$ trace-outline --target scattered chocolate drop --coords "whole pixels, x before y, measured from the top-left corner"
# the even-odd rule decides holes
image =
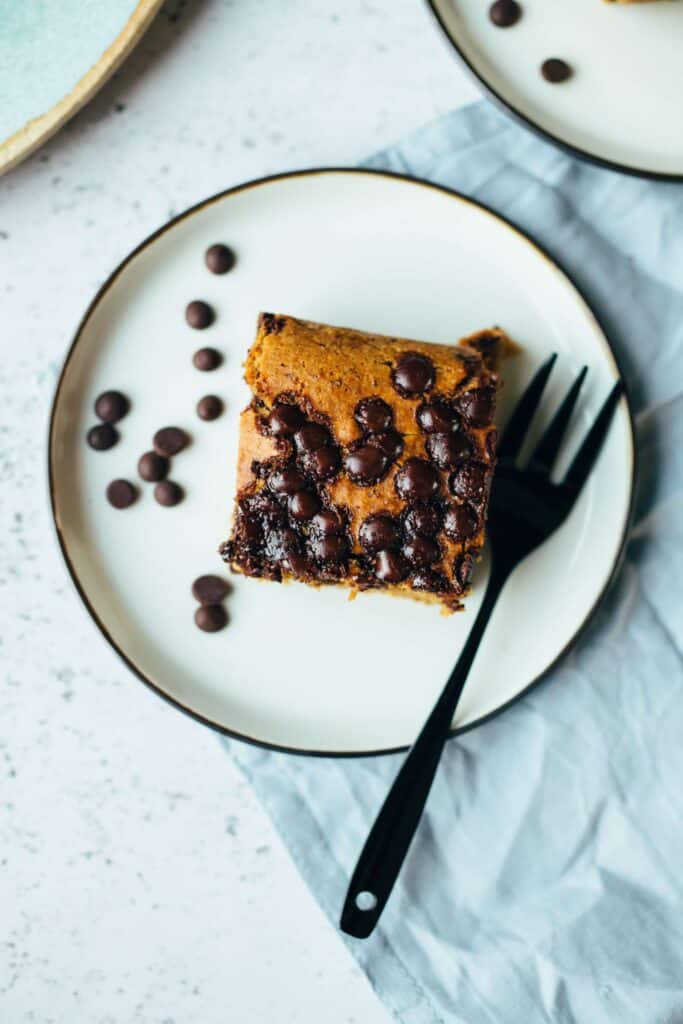
[[[304,453],[302,460],[305,470],[318,480],[326,480],[336,474],[340,467],[341,461],[339,450],[334,446],[326,445],[314,451]]]
[[[153,451],[148,451],[142,455],[138,461],[137,467],[139,476],[145,481],[150,482],[158,482],[165,478],[168,473],[170,466],[168,458]]]
[[[419,397],[433,386],[435,378],[435,373],[433,363],[428,357],[416,352],[408,352],[401,356],[392,372],[392,384],[401,396],[408,398]]]
[[[429,402],[421,403],[416,412],[416,418],[420,429],[426,433],[447,433],[458,426],[459,420],[457,413],[449,402],[441,398],[434,398]]]
[[[495,388],[490,387],[472,389],[461,394],[457,401],[458,407],[467,421],[475,427],[482,428],[491,424],[495,413],[496,393]]]
[[[222,400],[218,396],[212,395],[206,395],[201,398],[197,404],[196,410],[199,418],[205,421],[212,421],[220,417],[223,411],[224,407]]]
[[[276,494],[292,495],[299,491],[304,489],[306,485],[306,480],[296,467],[292,465],[289,465],[273,471],[268,478],[267,483],[270,490]]]
[[[390,461],[394,461],[399,458],[403,450],[403,438],[396,430],[387,430],[376,433],[372,433],[367,436],[367,444],[372,445],[381,449]]]
[[[441,527],[441,512],[435,505],[419,502],[409,507],[404,516],[404,529],[408,536],[434,537]]]
[[[466,540],[478,532],[479,526],[478,518],[474,512],[467,504],[452,504],[447,510],[444,519],[444,530],[447,536],[454,541],[459,542]]]
[[[398,496],[407,501],[413,501],[430,498],[438,491],[439,483],[438,471],[426,460],[416,457],[412,457],[406,461],[396,474],[395,485]]]
[[[441,555],[441,551],[439,545],[433,540],[426,537],[416,536],[406,542],[403,547],[402,552],[407,561],[413,566],[418,567],[427,567],[440,559]]]
[[[115,390],[111,390],[102,393],[98,396],[95,402],[94,407],[96,415],[102,420],[109,423],[113,423],[117,422],[125,416],[129,410],[130,406],[129,400],[120,392]]]
[[[402,556],[397,552],[386,550],[382,550],[377,553],[374,562],[374,571],[377,578],[386,583],[391,584],[397,584],[404,580],[408,574],[408,568]]]
[[[224,607],[220,604],[207,604],[199,606],[194,614],[194,620],[198,628],[203,631],[211,633],[219,631],[227,625],[228,617]]]
[[[345,461],[346,472],[351,480],[361,486],[369,486],[379,481],[384,474],[390,461],[381,449],[370,444],[366,444],[359,447],[347,454]]]
[[[289,497],[288,506],[290,516],[297,521],[303,521],[311,519],[319,510],[321,506],[320,498],[315,492],[307,490],[303,490],[297,492]]]
[[[434,463],[442,470],[454,469],[462,459],[471,454],[472,446],[466,435],[458,431],[453,431],[446,434],[439,433],[429,435],[426,444],[427,452]]]
[[[345,527],[344,520],[338,511],[334,509],[326,509],[316,514],[313,518],[311,524],[311,529],[320,535],[325,536],[342,533]]]
[[[310,538],[310,548],[314,558],[319,561],[337,563],[343,561],[346,557],[348,553],[348,544],[345,537],[339,534],[329,534],[327,535],[315,535]]]
[[[90,428],[86,436],[87,443],[93,450],[100,451],[104,451],[113,447],[119,441],[119,434],[115,427],[109,422],[105,422]]]
[[[361,400],[356,406],[353,414],[356,421],[363,431],[370,432],[376,432],[388,430],[393,425],[393,413],[391,408],[383,399],[376,397],[369,397]]]
[[[495,0],[489,10],[489,17],[493,24],[501,28],[507,28],[512,26],[518,22],[522,14],[522,10],[517,0]]]
[[[553,84],[561,83],[569,79],[572,75],[572,68],[564,60],[557,58],[550,58],[543,62],[541,66],[541,73],[545,80]]]
[[[210,305],[204,301],[200,300],[193,300],[187,306],[185,312],[185,317],[188,325],[194,329],[204,329],[210,326],[214,322],[215,316],[214,311]]]
[[[383,514],[374,514],[365,519],[359,530],[359,540],[361,545],[366,552],[373,554],[383,550],[393,550],[399,548],[401,543],[401,532],[399,522],[391,516]]]
[[[304,414],[297,406],[283,403],[277,403],[273,408],[267,420],[267,425],[269,433],[275,437],[288,437],[293,435],[305,422],[305,418]]]
[[[307,453],[313,452],[329,444],[331,439],[329,431],[323,426],[314,422],[308,422],[295,433],[294,440],[298,452]]]
[[[181,487],[175,482],[165,479],[156,484],[153,491],[155,500],[161,505],[165,507],[172,507],[180,503],[183,499],[184,493]]]
[[[112,506],[117,509],[125,509],[134,503],[138,496],[137,488],[131,483],[124,479],[117,479],[109,483],[106,489],[106,495],[107,499]]]
[[[222,362],[222,356],[220,352],[214,348],[210,347],[205,347],[196,351],[193,356],[193,365],[199,370],[203,372],[210,372],[218,368]]]
[[[490,479],[487,466],[483,463],[474,460],[470,460],[461,464],[451,475],[449,479],[449,486],[451,493],[458,497],[475,501],[480,501],[487,495]]]
[[[172,426],[159,429],[153,437],[153,445],[156,452],[160,455],[171,457],[177,454],[185,448],[189,443],[190,439],[187,433],[180,428]]]
[[[236,260],[234,251],[226,245],[221,243],[217,243],[210,246],[205,253],[205,264],[211,273],[218,275],[222,275],[227,273],[234,267]]]
[[[211,605],[220,603],[228,594],[230,590],[230,584],[224,579],[218,576],[211,574],[199,576],[192,584],[192,596],[202,605]]]

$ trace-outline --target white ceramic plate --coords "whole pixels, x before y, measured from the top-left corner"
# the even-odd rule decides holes
[[[683,179],[683,133],[681,129],[681,99],[683,92],[683,3],[676,1],[625,5],[604,3],[600,0],[522,0],[523,17],[510,29],[497,29],[488,18],[490,0],[427,0],[455,48],[489,94],[531,128],[578,155],[624,171],[649,176]],[[550,85],[539,75],[540,64],[549,57],[561,57],[575,68],[574,78],[560,85]]]
[[[227,603],[232,621],[226,630],[209,636],[195,629],[190,585],[198,574],[224,570],[215,550],[228,533],[235,467],[238,415],[249,398],[240,370],[261,309],[442,343],[498,322],[524,346],[524,354],[509,363],[502,419],[533,370],[553,349],[561,355],[548,400],[555,401],[583,362],[592,368],[576,429],[586,428],[618,372],[608,344],[592,313],[565,275],[534,244],[491,212],[446,190],[404,178],[363,171],[313,171],[257,181],[209,200],[169,224],[139,247],[103,286],[79,328],[57,388],[51,428],[50,467],[53,508],[61,545],[81,595],[105,635],[138,674],[175,703],[213,725],[259,742],[293,750],[351,754],[392,750],[411,742],[457,657],[481,597],[486,567],[481,565],[466,613],[444,618],[436,608],[372,593],[349,602],[343,590],[285,586],[236,577]],[[500,602],[460,703],[456,724],[463,728],[501,709],[547,670],[578,634],[600,599],[619,559],[630,509],[633,469],[631,419],[624,400],[591,483],[564,528],[516,572]],[[161,508],[146,488],[136,506],[117,512],[103,498],[109,479],[135,476],[136,463],[158,427],[174,423],[192,432],[193,444],[174,461],[172,476],[187,488],[187,499],[174,509]],[[122,441],[108,452],[93,453],[84,442],[96,394],[117,387],[131,396],[132,410],[120,424]],[[203,251],[218,240],[235,248],[239,262],[230,275],[215,277],[204,268]],[[201,333],[185,325],[183,309],[192,298],[206,298],[217,310],[216,324]],[[201,423],[193,412],[198,398],[209,391],[224,396],[228,412],[214,423]],[[226,352],[225,366],[209,375],[191,365],[193,350],[209,343]]]

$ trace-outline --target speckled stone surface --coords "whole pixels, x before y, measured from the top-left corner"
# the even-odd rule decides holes
[[[354,163],[474,95],[420,0],[338,0],[334,3],[270,0],[172,0],[119,73],[81,114],[26,163],[0,180],[0,792],[0,1021],[4,1024],[222,1024],[229,1021],[310,1022],[380,1024],[387,1015],[297,876],[267,818],[212,734],[171,709],[134,679],[99,637],[70,586],[52,535],[46,492],[45,443],[49,407],[58,368],[80,316],[109,271],[141,239],[185,206],[244,179],[299,166]]]

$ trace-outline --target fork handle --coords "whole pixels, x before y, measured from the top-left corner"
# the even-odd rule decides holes
[[[493,565],[483,601],[462,652],[420,734],[412,746],[388,794],[364,845],[349,885],[339,925],[344,932],[358,938],[367,938],[377,923],[390,895],[418,825],[434,779],[444,745],[449,735],[456,707],[495,604],[509,573],[501,569],[497,571]],[[356,901],[361,893],[361,908]]]

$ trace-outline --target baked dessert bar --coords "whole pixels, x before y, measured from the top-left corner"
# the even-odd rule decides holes
[[[450,611],[460,607],[483,543],[488,494],[495,462],[496,432],[493,424],[498,384],[497,359],[509,341],[498,327],[467,337],[457,347],[382,336],[263,312],[244,369],[254,399],[241,416],[235,509],[231,538],[221,547],[221,555],[236,573],[278,581],[297,579],[313,585],[340,584],[357,591],[382,590],[440,604]]]

